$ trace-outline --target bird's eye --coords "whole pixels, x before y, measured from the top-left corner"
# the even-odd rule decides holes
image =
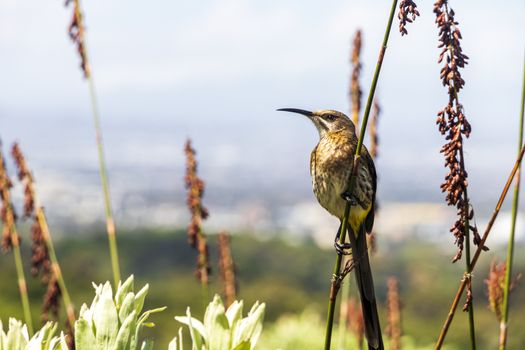
[[[323,114],[323,119],[330,121],[334,121],[336,118],[336,116],[332,114],[325,114],[324,116]]]

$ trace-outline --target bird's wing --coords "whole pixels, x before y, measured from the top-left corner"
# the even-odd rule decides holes
[[[363,147],[362,155],[361,156],[363,161],[362,165],[368,167],[369,172],[372,179],[372,187],[373,191],[372,202],[372,206],[365,220],[365,229],[367,233],[371,233],[374,224],[375,212],[375,201],[377,186],[377,175],[374,162],[371,156],[366,147]]]

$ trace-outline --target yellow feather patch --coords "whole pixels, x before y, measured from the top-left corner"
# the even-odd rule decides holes
[[[367,216],[371,209],[371,204],[368,208],[364,209],[359,205],[356,205],[351,207],[350,213],[348,221],[351,228],[355,235],[357,236],[360,227],[365,220]]]

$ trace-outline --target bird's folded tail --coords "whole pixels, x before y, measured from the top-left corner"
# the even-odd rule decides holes
[[[352,242],[352,251],[354,262],[354,268],[356,279],[361,301],[365,332],[365,336],[367,340],[369,350],[383,350],[384,347],[382,339],[374,288],[372,275],[368,253],[366,239],[366,232],[362,224],[359,233],[355,238],[355,242]],[[349,234],[352,239],[353,233],[349,229]]]

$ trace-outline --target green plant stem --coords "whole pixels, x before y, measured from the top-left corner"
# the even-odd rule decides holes
[[[525,152],[525,144],[521,149],[510,173],[490,219],[488,223],[480,243],[477,248],[470,265],[471,267],[471,271],[473,271],[485,245],[485,243],[490,233],[494,223],[500,211],[509,189],[512,183],[524,156]],[[451,305],[450,309],[435,346],[435,350],[441,349],[455,314],[458,305],[467,284],[467,279],[464,277],[461,281],[460,285]]]
[[[16,228],[12,228],[11,237],[13,249],[13,253],[18,280],[18,284],[20,293],[24,316],[25,322],[27,326],[28,331],[30,338],[33,334],[33,326],[31,314],[30,305],[28,297],[28,292],[23,265],[20,248],[20,243],[18,234]]]
[[[397,4],[397,0],[393,0],[391,8],[388,22],[379,54],[373,78],[368,97],[360,132],[351,174],[349,181],[349,192],[354,193],[356,182],[356,177],[362,145],[373,100],[386,49]],[[325,338],[325,344],[324,349],[329,350],[331,345],[331,339],[335,307],[337,294],[341,283],[340,274],[342,260],[342,256],[338,254],[335,261],[329,297],[328,310]],[[339,244],[344,244],[346,237],[347,227],[350,210],[350,205],[347,201],[345,209],[343,220],[340,227],[339,236]]]
[[[470,280],[471,278],[472,268],[471,263],[470,234],[469,211],[469,199],[467,189],[465,186],[464,191],[464,201],[465,201],[463,213],[464,226],[465,254],[466,272]],[[471,350],[476,350],[475,322],[474,319],[474,305],[473,296],[471,296],[470,303],[468,307],[468,314],[469,330]],[[463,147],[460,150],[460,160],[461,166],[463,170],[465,169]]]
[[[75,317],[74,308],[67,288],[65,283],[57,257],[55,251],[53,243],[47,223],[46,217],[44,212],[41,206],[38,206],[35,213],[36,217],[41,228],[43,237],[47,247],[52,266],[52,270],[54,274],[57,279],[60,289],[66,312],[67,319],[70,325],[72,330],[74,329]]]
[[[508,327],[509,303],[509,297],[512,275],[512,267],[514,251],[515,232],[519,201],[521,166],[517,170],[512,205],[512,216],[511,227],[508,245],[506,264],[506,269],[504,290],[502,312],[502,318],[500,325],[499,350],[506,350],[507,331]],[[518,153],[523,143],[524,115],[525,113],[525,58],[524,60],[523,82],[522,89],[519,130],[518,145]]]
[[[339,331],[338,350],[343,350],[345,349],[347,329],[348,323],[348,306],[350,291],[350,282],[348,279],[346,283],[342,282],[342,289],[341,293],[342,293],[340,305],[340,309],[339,326],[338,324]]]
[[[121,280],[116,235],[116,231],[111,204],[110,192],[109,188],[106,163],[105,158],[100,117],[91,66],[88,57],[87,42],[82,30],[80,39],[83,43],[83,52],[87,67],[85,73],[88,81],[94,125],[95,129],[98,154],[99,164],[99,170],[103,192],[105,208],[106,226],[108,237],[111,261],[112,268],[115,286],[116,287]],[[75,0],[76,4],[77,17],[80,23],[78,24],[79,28],[84,28],[83,17],[81,13],[81,7],[80,0]]]
[[[115,286],[117,286],[121,279],[120,274],[117,240],[116,239],[116,231],[113,216],[107,172],[100,121],[96,96],[92,74],[90,73],[88,77],[89,88],[90,92],[93,118],[95,128],[97,145],[99,162],[99,169],[104,198],[105,208],[106,223],[110,252],[111,262]]]

